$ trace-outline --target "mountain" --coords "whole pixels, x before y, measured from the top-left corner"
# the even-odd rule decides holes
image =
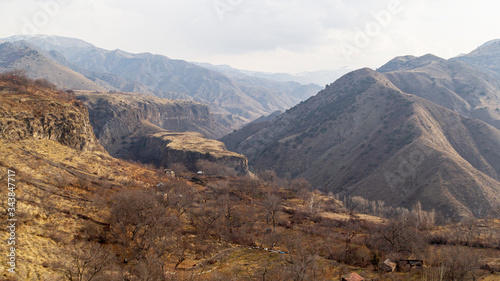
[[[66,67],[47,57],[35,47],[25,43],[26,42],[10,43],[7,42],[0,44],[0,72],[19,70],[24,70],[27,76],[33,79],[46,79],[53,83],[60,88],[79,90],[90,90],[105,91],[104,87],[97,84],[87,78],[81,74]]]
[[[111,156],[146,163],[151,163],[161,167],[169,167],[179,162],[189,169],[195,171],[199,160],[205,160],[223,165],[234,169],[243,174],[248,174],[248,166],[246,157],[227,150],[222,142],[211,139],[207,139],[205,135],[215,139],[227,133],[227,128],[221,125],[221,120],[210,113],[207,106],[196,102],[179,100],[170,100],[144,95],[128,93],[113,93],[77,92],[77,98],[83,102],[89,111],[89,117],[95,134],[101,143]]]
[[[66,64],[76,71],[83,72],[93,80],[101,80],[111,85],[121,91],[127,91],[131,89],[140,89],[143,85],[152,93],[160,97],[188,99],[209,105],[212,112],[224,115],[235,115],[234,120],[241,119],[246,123],[263,115],[267,115],[277,110],[284,110],[317,92],[316,86],[304,86],[298,83],[282,85],[265,80],[261,81],[254,79],[250,82],[244,81],[238,82],[216,71],[211,70],[180,60],[175,60],[164,56],[147,53],[134,54],[118,50],[110,51],[98,48],[81,40],[54,36],[41,36],[15,36],[3,40],[14,42],[24,40],[49,52],[55,52],[63,56],[70,64]],[[124,81],[116,82],[117,77],[138,83],[132,86]],[[240,123],[230,125],[232,129],[238,127]],[[128,85],[128,89],[118,87],[123,84]]]
[[[276,73],[241,70],[233,68],[227,65],[214,65],[207,63],[194,63],[203,67],[218,71],[230,77],[236,77],[247,76],[256,77],[279,82],[294,82],[306,85],[312,84],[319,85],[325,85],[330,83],[350,71],[347,67],[331,70],[325,70],[308,72],[292,73],[294,74],[286,73]]]
[[[500,129],[500,80],[496,79],[487,73],[479,70],[472,66],[458,60],[447,60],[431,55],[427,55],[420,57],[407,56],[403,57],[397,57],[378,69],[378,71],[383,73],[393,84],[405,93],[413,94],[438,104],[459,113],[464,116],[476,118],[481,120]]]
[[[500,131],[482,121],[466,117],[435,103],[412,94],[405,93],[390,80],[393,76],[367,69],[362,69],[347,74],[313,97],[288,110],[242,140],[243,132],[236,132],[221,139],[231,148],[248,156],[251,165],[259,169],[275,169],[279,174],[296,178],[303,177],[310,181],[314,187],[346,196],[358,195],[371,200],[381,200],[392,206],[410,207],[419,201],[426,210],[435,209],[446,217],[485,216],[500,204]],[[428,59],[423,57],[424,65],[428,63]],[[382,70],[395,70],[386,66]]]
[[[495,39],[497,40],[492,40],[482,45],[474,50],[470,54],[461,55],[457,57],[452,59],[453,60],[461,61],[469,64],[476,67],[481,70],[489,72],[497,78],[500,78],[500,39]]]

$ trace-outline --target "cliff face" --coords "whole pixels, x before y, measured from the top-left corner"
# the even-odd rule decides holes
[[[187,131],[192,131],[201,133],[211,138],[216,138],[228,133],[228,129],[219,124],[215,121],[216,117],[211,115],[207,106],[197,103],[189,101],[176,100],[176,101],[138,94],[116,93],[111,94],[107,93],[87,93],[81,92],[76,95],[89,109],[90,119],[93,126],[95,134],[98,138],[103,146],[107,149],[116,144],[122,139],[134,133],[141,125],[141,121],[146,121],[166,130],[182,132]]]
[[[56,141],[64,145],[83,151],[95,150],[104,151],[93,133],[92,127],[89,121],[87,109],[81,102],[66,94],[42,87],[32,81],[23,79],[16,79],[14,82],[7,79],[0,82],[0,137],[7,140],[19,140],[32,139],[39,140],[43,139]]]
[[[164,131],[153,134],[140,134],[130,139],[117,153],[123,157],[146,163],[151,163],[160,167],[172,167],[173,164],[179,163],[183,165],[188,169],[192,171],[203,169],[199,167],[199,161],[204,160],[226,167],[233,169],[240,175],[245,175],[249,174],[248,161],[245,156],[226,150],[225,146],[221,142],[204,138],[200,133],[188,132],[181,133]]]
[[[89,109],[91,122],[96,136],[107,151],[114,157],[149,163],[162,167],[169,167],[175,163],[180,163],[193,171],[197,170],[198,161],[205,160],[235,169],[239,174],[248,174],[247,158],[242,155],[228,151],[222,142],[206,138],[204,135],[215,137],[227,132],[225,128],[214,121],[215,117],[211,115],[207,106],[189,101],[175,101],[137,94],[79,93],[78,98],[83,101]]]

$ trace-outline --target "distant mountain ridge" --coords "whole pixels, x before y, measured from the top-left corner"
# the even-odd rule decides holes
[[[294,82],[306,85],[311,84],[315,84],[319,86],[329,84],[352,70],[345,67],[336,69],[294,73],[276,73],[252,71],[236,69],[228,65],[215,65],[207,63],[202,63],[194,62],[194,63],[203,67],[218,71],[230,77],[234,77],[249,76],[267,79],[279,82]]]
[[[43,78],[48,80],[61,88],[68,88],[78,90],[92,90],[103,91],[107,89],[79,73],[67,68],[53,60],[49,59],[41,52],[24,42],[10,43],[0,43],[0,72],[10,71],[23,69],[29,77],[33,79],[38,79]]]
[[[139,91],[148,92],[160,97],[188,99],[209,105],[212,112],[224,115],[234,115],[236,120],[242,120],[230,125],[230,129],[236,128],[244,122],[248,122],[263,115],[267,115],[277,110],[284,110],[294,105],[304,99],[317,93],[320,88],[312,85],[306,86],[296,83],[282,83],[256,78],[234,80],[219,72],[211,70],[180,60],[174,60],[162,55],[156,55],[148,53],[134,54],[118,50],[111,51],[98,48],[81,40],[62,37],[37,35],[39,36],[16,36],[4,39],[4,41],[16,42],[20,40],[24,40],[51,53],[55,59],[64,64],[75,71],[81,72],[91,80],[102,81],[121,91]],[[67,63],[62,62],[61,56],[66,59]]]

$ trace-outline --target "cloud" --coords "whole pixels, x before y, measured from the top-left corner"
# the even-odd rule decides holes
[[[176,0],[163,1],[147,0],[142,1],[120,0],[47,0],[0,1],[0,38],[21,33],[27,21],[33,21],[33,15],[46,13],[41,5],[53,2],[60,3],[58,12],[50,16],[43,26],[37,25],[38,33],[51,34],[80,38],[101,47],[108,49],[120,49],[133,52],[149,52],[163,54],[173,58],[233,65],[242,68],[271,71],[293,71],[331,69],[346,66],[353,68],[368,66],[375,69],[396,55],[434,53],[439,56],[449,57],[471,50],[486,41],[500,37],[494,27],[499,25],[500,19],[496,14],[500,5],[492,0],[465,1],[437,0],[317,0],[313,1],[297,0]],[[402,11],[391,16],[387,23],[379,21],[375,15],[382,13],[395,3],[401,6]],[[351,55],[346,55],[345,46],[350,47]]]

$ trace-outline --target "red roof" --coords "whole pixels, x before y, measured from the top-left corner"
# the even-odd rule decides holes
[[[361,281],[366,280],[358,274],[356,273],[351,273],[350,275],[343,277],[343,280],[348,281]]]

